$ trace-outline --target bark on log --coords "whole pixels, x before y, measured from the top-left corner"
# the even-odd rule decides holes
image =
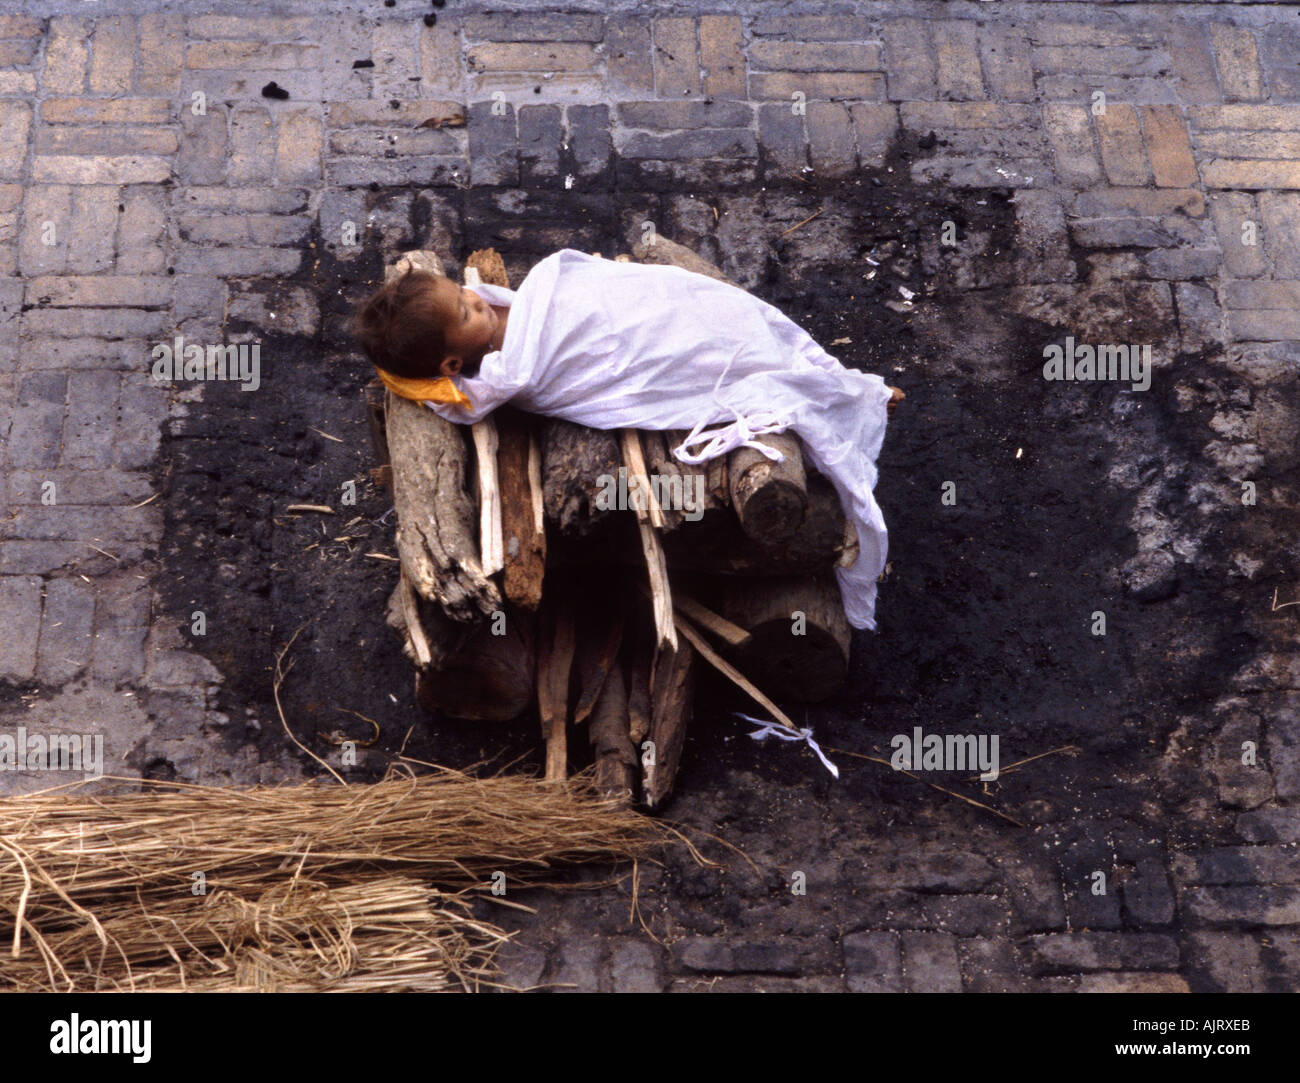
[[[661,809],[674,783],[693,706],[696,652],[683,638],[679,638],[676,650],[661,648],[656,657],[652,676],[651,707],[652,716],[648,738],[653,744],[652,762],[646,763],[647,757],[642,758],[642,800],[651,811]]]
[[[722,615],[750,632],[750,641],[732,654],[737,667],[769,696],[811,702],[823,700],[838,692],[847,677],[851,637],[838,585],[830,574],[813,577],[779,577],[751,583],[730,581],[723,585]]]
[[[396,543],[402,566],[418,595],[440,604],[454,621],[473,622],[502,608],[499,588],[481,572],[476,526],[479,512],[466,486],[467,450],[462,428],[446,421],[424,406],[388,393],[385,410],[388,444],[393,464],[393,494],[397,517]]]
[[[421,666],[422,652],[417,651],[415,644],[418,634],[413,632],[409,621],[410,609],[409,598],[403,598],[404,591],[409,591],[415,602],[415,614],[427,648],[428,664],[433,667],[441,666],[452,656],[458,652],[474,629],[472,625],[452,621],[437,604],[418,598],[403,574],[399,574],[399,583],[390,596],[386,610],[386,624],[397,633],[402,642],[402,652],[417,668]]]
[[[504,551],[499,482],[499,441],[495,417],[490,415],[471,426],[471,438],[475,450],[476,484],[475,490],[479,509],[479,536],[480,566],[485,576],[495,575],[504,568]]]
[[[542,425],[542,463],[545,511],[548,519],[565,535],[583,537],[593,534],[603,526],[607,527],[616,509],[597,508],[596,504],[603,476],[617,479],[622,460],[617,434],[607,431],[590,429],[561,420],[547,418]]]
[[[637,240],[632,246],[632,253],[636,260],[642,263],[674,266],[710,277],[734,285],[738,285],[713,264],[685,246],[656,234],[649,244]]]
[[[620,651],[625,623],[617,581],[611,576],[590,586],[587,603],[578,619],[574,670],[577,687],[576,703],[573,714],[573,724],[580,724],[587,718],[599,700],[605,681],[615,664]]]
[[[808,503],[803,522],[788,538],[753,538],[746,535],[735,517],[707,514],[698,522],[683,522],[676,531],[664,535],[663,542],[670,572],[696,571],[722,575],[759,576],[818,572],[834,565],[845,553],[846,540],[857,537],[847,530],[845,516],[837,494],[830,480],[811,470],[807,478]]]
[[[542,598],[546,548],[545,532],[537,529],[529,464],[532,425],[529,417],[517,411],[504,407],[496,411],[498,434],[498,480],[500,495],[504,553],[504,594],[509,601],[530,612],[536,610]]]
[[[732,451],[727,462],[731,500],[745,534],[763,543],[785,539],[794,534],[803,523],[807,509],[806,477],[801,444],[793,433],[762,435],[758,440],[785,455],[780,463],[769,459],[758,450],[742,447]]]
[[[572,669],[576,646],[574,592],[566,583],[565,589],[549,592],[539,613],[539,645],[536,674],[539,719],[546,744],[545,778],[549,781],[566,779],[567,775],[567,737],[568,711]]]
[[[646,465],[653,478],[657,478],[665,517],[664,531],[671,532],[686,523],[698,523],[706,518],[710,522],[730,519],[730,498],[726,480],[727,461],[724,456],[701,465],[684,464],[675,458],[671,452],[688,434],[683,431],[642,431],[641,436],[645,452]]]
[[[477,509],[466,485],[467,446],[462,430],[421,405],[387,393],[384,408],[386,446],[393,469],[393,493],[397,519],[396,541],[401,565],[417,595],[440,604],[454,621],[474,622],[502,607],[499,589],[481,571],[476,531]],[[443,275],[442,263],[436,253],[426,250],[407,251],[384,271],[388,282],[413,269]]]
[[[630,797],[633,789],[634,773],[637,761],[635,749],[629,734],[629,719],[626,683],[622,665],[616,660],[606,677],[589,724],[589,738],[594,754],[597,787],[604,794]]]
[[[440,667],[418,670],[417,681],[421,704],[428,710],[439,709],[451,717],[480,721],[508,721],[524,713],[532,701],[536,684],[536,631],[531,616],[508,606],[505,611],[504,635],[494,635],[492,622],[482,625],[469,636],[460,650],[445,660]]]
[[[629,736],[634,746],[639,746],[649,733],[652,717],[650,680],[655,654],[654,644],[647,630],[638,624],[629,631],[624,656],[624,668],[627,675],[627,692],[629,727]]]

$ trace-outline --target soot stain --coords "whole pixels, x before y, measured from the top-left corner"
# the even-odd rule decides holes
[[[384,256],[434,240],[453,272],[473,248],[498,247],[516,284],[531,265],[560,246],[615,255],[645,217],[664,224],[664,232],[752,276],[747,288],[785,311],[846,364],[879,373],[908,394],[885,438],[877,494],[890,529],[890,565],[877,608],[879,630],[856,636],[852,679],[840,696],[806,713],[825,744],[888,756],[889,736],[913,731],[1000,734],[1002,763],[1069,744],[1083,747],[1081,758],[1055,760],[1059,781],[1045,814],[1111,808],[1119,775],[1141,773],[1184,707],[1205,699],[1253,646],[1236,628],[1220,632],[1221,591],[1201,568],[1182,567],[1174,595],[1149,604],[1125,594],[1116,570],[1134,551],[1135,490],[1110,479],[1117,460],[1173,457],[1187,476],[1205,469],[1168,392],[1136,393],[1106,385],[1049,384],[1041,378],[1042,348],[1069,328],[1013,313],[1006,288],[960,289],[950,273],[922,273],[925,240],[943,221],[995,238],[1014,289],[1016,228],[1010,191],[915,186],[897,157],[892,170],[835,183],[818,181],[735,195],[706,190],[577,193],[478,189],[432,193],[370,192],[366,207],[386,225],[385,241],[346,261],[315,231],[303,272],[274,288],[306,287],[320,300],[320,330],[312,335],[261,334],[264,393],[211,383],[166,438],[165,589],[170,612],[208,614],[208,635],[193,642],[225,675],[221,707],[275,719],[271,693],[273,658],[298,628],[282,702],[298,738],[325,755],[319,735],[339,730],[363,737],[352,710],[380,723],[378,752],[353,777],[373,777],[395,752],[460,766],[484,760],[539,763],[535,723],[483,724],[428,719],[414,703],[411,670],[383,619],[396,568],[368,553],[392,553],[391,501],[367,476],[374,464],[361,393],[371,374],[343,328],[353,305],[381,279]],[[728,711],[753,709],[706,680],[679,776],[679,796],[715,791],[732,772],[751,772],[820,800],[833,793],[813,760],[754,746]],[[929,815],[913,781],[875,768],[849,772],[842,794],[878,822]],[[1025,773],[997,783],[997,800],[1007,808],[1043,808],[1042,776]],[[284,742],[276,726],[258,733],[231,731],[231,746],[256,740],[266,752]],[[336,515],[289,514],[291,503],[330,503]],[[772,219],[794,223],[822,208],[822,216],[772,238]],[[983,815],[949,803],[958,829]],[[341,506],[338,494],[348,479],[356,483],[356,506]],[[1090,635],[1091,614],[1106,612],[1107,636]],[[911,310],[901,303],[900,284],[919,295]],[[940,502],[945,482],[955,485],[955,505]],[[231,323],[226,337],[259,329]]]

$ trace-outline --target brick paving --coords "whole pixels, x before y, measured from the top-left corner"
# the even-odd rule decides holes
[[[296,776],[295,758],[231,754],[217,745],[219,671],[189,645],[186,616],[162,612],[153,586],[165,524],[157,499],[163,427],[183,417],[203,390],[151,381],[150,348],[175,336],[217,343],[231,317],[289,334],[315,335],[323,319],[318,297],[302,289],[273,314],[246,283],[295,275],[344,221],[363,222],[374,190],[706,185],[725,200],[798,175],[848,179],[885,164],[898,139],[924,137],[935,150],[909,162],[914,183],[1015,191],[1026,305],[1085,303],[1082,269],[1110,268],[1131,300],[1168,314],[1182,348],[1229,355],[1270,406],[1239,433],[1225,413],[1220,436],[1241,441],[1245,457],[1295,431],[1296,399],[1268,398],[1269,387],[1294,387],[1300,336],[1300,27],[1290,9],[1226,4],[878,3],[851,13],[769,14],[723,3],[690,15],[613,3],[602,13],[447,6],[425,27],[425,7],[402,1],[321,12],[307,4],[125,6],[62,3],[0,17],[0,438],[5,488],[0,533],[0,684],[4,725],[78,722],[103,728],[119,774],[165,759],[182,778],[244,782]],[[789,914],[784,931],[745,935],[742,921],[681,933],[663,946],[630,930],[590,937],[567,900],[542,904],[556,935],[523,940],[507,959],[514,981],[616,990],[727,988],[888,990],[1109,989],[1282,990],[1300,983],[1300,662],[1293,627],[1275,623],[1198,737],[1225,752],[1205,769],[1205,800],[1235,822],[1236,844],[1205,849],[1116,835],[1060,855],[1009,848],[988,828],[974,833],[965,852],[917,841],[909,861],[882,869],[868,840],[853,840],[811,874],[833,899]],[[1092,868],[1124,866],[1122,889],[1097,898],[1076,887]],[[1246,740],[1262,749],[1258,768],[1233,756]],[[1279,477],[1259,486],[1294,501],[1294,483]],[[36,786],[39,776],[0,778],[0,788]],[[462,124],[421,127],[431,115],[465,118]],[[331,245],[339,261],[356,260],[361,248]]]

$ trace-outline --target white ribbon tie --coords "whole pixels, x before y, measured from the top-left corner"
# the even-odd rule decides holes
[[[776,737],[784,741],[805,741],[827,769],[835,778],[839,779],[839,769],[824,754],[817,743],[812,737],[812,728],[806,728],[793,733],[784,727],[737,712],[732,712],[736,716],[761,728],[748,734],[750,738],[760,742],[764,741],[769,737]]]

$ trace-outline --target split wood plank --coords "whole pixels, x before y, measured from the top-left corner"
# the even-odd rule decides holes
[[[677,640],[673,619],[672,595],[664,553],[655,529],[648,521],[643,520],[638,523],[639,532],[648,575],[658,645],[676,648]]]
[[[654,810],[660,809],[671,790],[679,766],[687,729],[692,717],[697,653],[688,642],[683,641],[675,648],[661,647],[656,653],[651,676],[651,720],[648,736],[649,745],[642,757],[642,799],[647,808]]]
[[[467,449],[459,428],[421,405],[388,392],[385,402],[387,441],[392,454],[394,504],[397,516],[396,545],[401,564],[418,595],[439,604],[454,621],[473,622],[501,608],[501,596],[496,584],[483,573],[474,527],[475,505],[465,486]]]
[[[733,666],[714,651],[701,634],[682,615],[676,615],[677,628],[702,657],[732,681],[757,703],[770,713],[778,723],[793,733],[799,733],[798,729],[785,713]]]
[[[479,501],[479,531],[482,569],[485,575],[493,575],[504,567],[503,533],[497,463],[499,442],[495,421],[491,415],[470,426],[476,451]]]
[[[541,602],[545,569],[546,542],[544,522],[539,530],[536,511],[541,489],[533,487],[529,466],[532,443],[530,418],[518,411],[505,407],[496,412],[498,439],[498,480],[502,529],[503,585],[506,598],[527,611],[535,611]]]
[[[633,429],[621,429],[620,440],[624,464],[628,472],[629,489],[634,484],[641,497],[632,501],[634,509],[639,519],[644,520],[648,515],[650,523],[657,529],[665,529],[665,516],[658,499],[658,494],[650,484],[639,432]]]
[[[630,800],[637,760],[635,749],[630,736],[627,692],[622,664],[615,660],[604,681],[588,727],[589,739],[594,751],[597,788],[605,794]]]
[[[566,592],[555,598],[547,597],[542,608],[543,622],[537,669],[537,692],[539,716],[546,745],[545,779],[549,781],[563,781],[567,776],[567,738],[568,702],[572,667],[576,646],[576,636],[572,597]]]
[[[691,598],[678,593],[673,596],[674,607],[733,647],[743,649],[750,643],[751,635],[747,630],[713,611]]]

